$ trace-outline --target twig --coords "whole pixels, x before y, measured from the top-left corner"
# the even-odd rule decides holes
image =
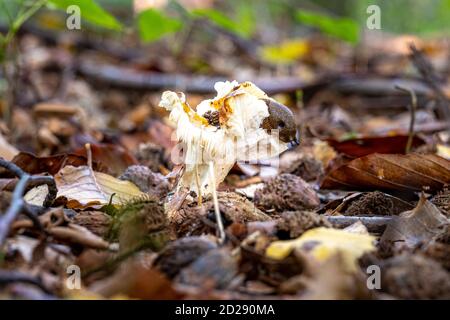
[[[85,146],[87,158],[87,164],[90,169],[92,169],[92,152],[90,143],[86,143]]]
[[[359,221],[365,225],[369,231],[374,232],[379,232],[383,231],[387,224],[392,220],[392,216],[370,217],[348,216],[329,216],[325,215],[324,217],[336,228],[344,228],[349,226]]]
[[[411,97],[411,104],[409,105],[410,113],[410,122],[408,134],[408,138],[407,143],[405,149],[405,154],[409,154],[412,145],[414,134],[415,114],[417,107],[417,97],[415,93],[411,88],[399,86],[400,85],[396,85],[396,89],[409,93]]]
[[[449,122],[448,126],[448,130],[450,130],[450,103],[440,85],[441,79],[437,74],[433,66],[422,53],[416,48],[414,44],[410,44],[411,55],[411,59],[414,65],[421,75],[425,81],[428,86],[433,90],[437,98],[438,106],[438,112],[442,118]]]
[[[214,207],[217,225],[218,225],[219,241],[222,245],[226,239],[226,235],[224,229],[222,218],[220,212],[219,204],[218,199],[216,188],[216,182],[214,170],[214,165],[212,161],[211,162],[210,160],[209,165],[210,182],[212,186],[212,190]]]
[[[20,282],[34,285],[38,287],[44,292],[47,294],[52,294],[50,290],[47,288],[45,286],[42,282],[38,277],[34,277],[19,271],[0,270],[0,285],[10,284],[11,283]]]
[[[23,196],[31,180],[34,183],[38,182],[40,183],[49,185],[49,193],[46,200],[50,197],[54,197],[56,188],[52,177],[38,176],[33,177],[31,176],[16,165],[0,157],[0,166],[15,174],[19,179],[15,187],[10,206],[4,214],[0,216],[0,249],[3,245],[12,224],[22,210],[25,214],[25,215],[31,219],[35,224],[37,228],[42,228],[34,212],[31,207],[26,205],[25,201],[23,200]]]

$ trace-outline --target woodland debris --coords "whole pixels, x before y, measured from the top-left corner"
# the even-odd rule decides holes
[[[430,202],[423,196],[422,196],[418,204],[413,210],[404,212],[399,216],[394,217],[389,223],[383,235],[380,240],[382,242],[402,243],[409,247],[413,247],[423,241],[428,241],[438,234],[450,223],[448,218],[447,218],[441,213],[439,209]]]
[[[286,210],[296,210],[315,209],[319,204],[319,200],[315,191],[304,180],[297,176],[290,174],[282,174],[265,182],[265,186],[261,189],[255,190],[255,199],[254,199],[256,206],[264,210],[274,210],[278,212]]]
[[[381,277],[381,289],[386,292],[402,299],[450,299],[450,274],[435,261],[431,259],[427,259],[421,255],[402,254],[391,258],[382,262],[381,268],[382,272]]]
[[[319,227],[307,231],[300,237],[294,240],[276,241],[270,244],[266,251],[266,255],[274,259],[280,260],[288,256],[294,249],[298,249],[312,255],[316,259],[321,262],[325,261],[338,252],[343,255],[344,263],[347,270],[352,271],[356,269],[356,260],[366,252],[373,251],[375,248],[373,244],[375,238],[367,234],[359,234],[346,231],[329,228]]]
[[[206,290],[215,288],[219,289],[223,289],[233,285],[233,281],[236,277],[238,272],[237,265],[237,261],[236,257],[232,256],[231,252],[225,248],[221,248],[219,249],[213,249],[206,252],[185,268],[181,270],[175,280],[176,281],[184,284],[200,286]]]
[[[280,172],[292,174],[300,177],[304,180],[308,182],[316,180],[324,174],[323,166],[321,161],[317,160],[314,156],[306,154],[292,152],[288,152],[283,155],[280,160]]]
[[[321,188],[326,189],[367,190],[375,190],[407,191],[411,192],[425,190],[428,192],[437,191],[442,189],[444,185],[450,183],[450,161],[432,154],[409,154],[405,155],[397,154],[375,154],[377,153],[355,159],[350,162],[339,167],[328,174],[322,182]]]
[[[138,249],[145,248],[149,248],[156,251],[164,247],[169,238],[168,224],[163,203],[156,198],[149,196],[145,196],[140,198],[136,198],[123,205],[113,216],[113,221],[110,234],[111,238],[118,238],[121,252],[127,252]]]
[[[14,164],[5,160],[0,157],[0,166],[11,172],[20,179],[15,187],[9,208],[7,210],[0,218],[0,247],[2,247],[8,235],[11,226],[21,211],[24,210],[24,212],[39,229],[40,227],[39,222],[33,212],[25,204],[25,202],[22,197],[28,184],[36,182],[49,185],[49,191],[46,203],[54,201],[55,189],[55,183],[52,177],[40,176],[31,176]]]
[[[153,196],[155,196],[161,199],[167,196],[168,192],[170,191],[170,187],[169,183],[165,177],[159,173],[156,173],[150,170],[148,167],[139,165],[134,165],[127,168],[123,174],[119,178],[120,180],[124,180],[133,182],[141,191]]]
[[[71,166],[65,166],[55,175],[55,179],[58,189],[57,197],[66,197],[68,208],[82,208],[107,204],[111,201],[115,206],[137,197],[145,195],[136,185],[128,181],[123,181],[106,174],[93,171],[89,166],[81,166],[77,167]]]
[[[282,213],[280,218],[277,222],[276,229],[277,227],[277,233],[280,237],[280,233],[284,233],[288,234],[289,238],[296,238],[300,236],[305,232],[310,229],[318,227],[331,227],[331,223],[323,216],[318,214],[313,211],[286,211]]]
[[[212,249],[217,248],[217,244],[206,237],[184,237],[186,238],[181,238],[167,245],[159,254],[154,263],[155,266],[170,278],[174,278],[183,268],[187,266],[200,256]]]
[[[441,212],[447,216],[447,218],[450,218],[450,187],[446,186],[433,197],[430,201],[437,207],[441,210]]]

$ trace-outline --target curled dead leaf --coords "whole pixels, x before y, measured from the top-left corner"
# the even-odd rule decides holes
[[[381,239],[381,243],[392,242],[400,242],[404,243],[408,246],[412,247],[423,241],[430,241],[435,236],[441,232],[444,226],[450,223],[450,220],[443,215],[438,208],[422,196],[418,204],[413,210],[405,212],[399,216],[394,218],[388,225]]]
[[[64,197],[68,199],[67,207],[72,208],[85,208],[91,206],[108,204],[112,199],[112,204],[119,205],[136,197],[145,195],[136,185],[129,181],[120,180],[106,174],[94,171],[90,168],[86,166],[75,167],[73,166],[66,166],[55,175],[55,180],[58,190],[57,198]]]
[[[441,190],[445,184],[450,183],[450,161],[433,154],[409,154],[405,155],[397,154],[381,154],[376,153],[355,159],[346,164],[339,167],[328,174],[322,182],[321,189],[371,190],[419,191],[421,190],[434,191]]]

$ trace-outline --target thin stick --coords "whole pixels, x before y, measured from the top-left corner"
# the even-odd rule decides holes
[[[437,104],[438,108],[437,109],[438,116],[442,117],[448,124],[447,130],[450,132],[450,107],[449,109],[450,102],[441,86],[443,81],[442,77],[439,76],[431,63],[422,52],[417,49],[414,44],[410,44],[411,55],[410,56],[412,62],[418,71],[421,75],[428,87],[432,89],[436,96]]]
[[[2,247],[7,236],[11,225],[21,210],[24,204],[24,201],[22,197],[30,177],[28,174],[23,174],[18,183],[14,191],[10,207],[7,210],[5,214],[1,216],[0,225],[0,248]]]
[[[28,207],[23,199],[23,196],[29,184],[34,180],[49,185],[49,196],[54,198],[54,189],[53,191],[54,181],[50,182],[51,177],[37,176],[33,177],[31,176],[16,165],[0,157],[0,166],[15,174],[19,179],[15,187],[10,205],[6,212],[2,215],[0,215],[0,247],[1,249],[7,237],[12,224],[19,214],[21,212],[25,209],[25,215],[31,219],[37,228],[41,229],[42,226],[37,221],[36,216],[29,206]]]
[[[411,104],[409,105],[411,117],[410,118],[410,122],[407,143],[405,149],[405,154],[409,153],[412,146],[413,139],[414,135],[415,113],[417,108],[417,97],[415,93],[411,88],[399,86],[400,85],[396,85],[396,89],[409,93],[411,97]]]
[[[361,216],[362,217],[354,216],[329,216],[325,215],[324,217],[336,228],[344,228],[349,226],[359,221],[365,225],[369,231],[374,232],[381,232],[389,223],[394,218],[391,216],[382,216],[368,217],[370,216],[365,217]]]
[[[85,146],[87,158],[87,163],[89,168],[92,169],[92,154],[91,147],[90,143],[86,143]]]
[[[209,164],[210,178],[210,182],[212,185],[212,190],[214,207],[217,224],[218,228],[219,236],[219,241],[222,245],[226,239],[226,235],[224,229],[222,218],[220,214],[219,204],[218,199],[216,188],[216,182],[214,170],[214,165],[212,161],[210,161]]]

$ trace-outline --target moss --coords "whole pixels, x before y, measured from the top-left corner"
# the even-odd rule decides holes
[[[159,250],[165,245],[169,238],[168,225],[164,208],[163,203],[153,197],[149,196],[135,199],[121,207],[113,217],[113,220],[109,234],[110,240],[119,240],[120,248],[122,252],[135,249],[139,247],[145,247],[155,250]]]

